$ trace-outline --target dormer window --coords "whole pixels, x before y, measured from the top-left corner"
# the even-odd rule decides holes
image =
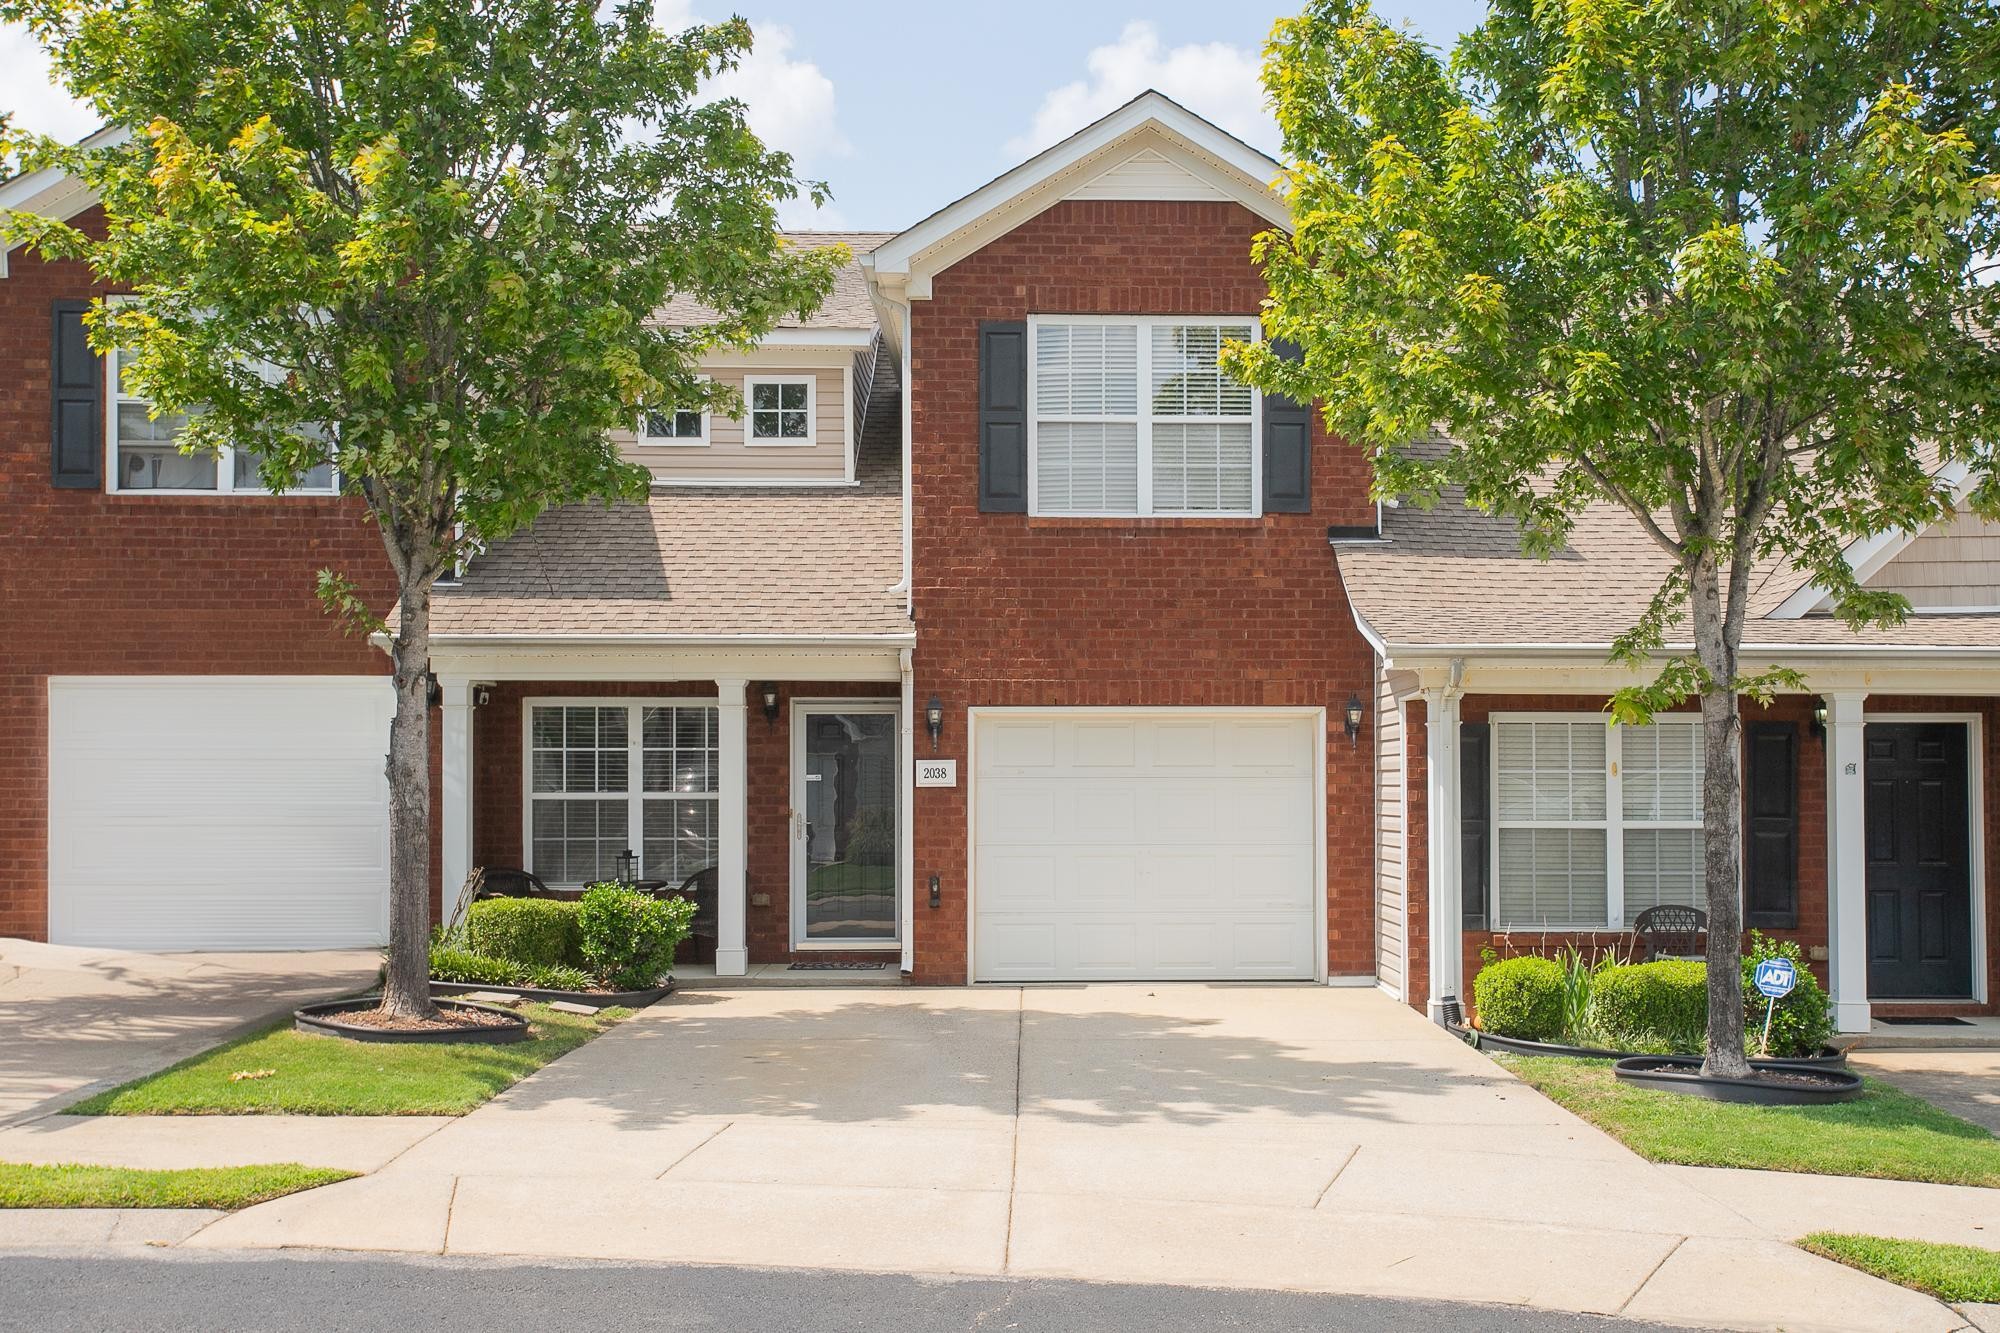
[[[640,443],[656,445],[698,445],[707,443],[707,414],[697,409],[679,409],[667,411],[647,411],[642,414],[639,433]]]
[[[811,446],[814,442],[814,381],[811,377],[771,378],[749,377],[745,382],[748,444],[768,446]]]

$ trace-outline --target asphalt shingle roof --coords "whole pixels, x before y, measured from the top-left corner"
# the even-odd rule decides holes
[[[900,394],[893,357],[879,357],[857,456],[857,486],[657,488],[646,503],[570,506],[548,512],[530,528],[473,560],[457,587],[440,586],[433,600],[432,631],[435,636],[768,636],[889,635],[910,633],[903,594],[889,591],[901,578]]]
[[[878,322],[868,294],[866,278],[858,258],[893,237],[897,233],[867,232],[800,231],[783,233],[786,239],[804,249],[818,249],[837,244],[846,244],[854,257],[838,271],[832,291],[818,310],[804,320],[789,317],[779,322],[779,329],[874,329]],[[654,316],[662,324],[680,326],[704,324],[714,321],[715,311],[690,297],[672,297]]]

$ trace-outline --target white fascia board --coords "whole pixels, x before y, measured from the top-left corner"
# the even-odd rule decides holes
[[[705,370],[728,368],[734,369],[775,370],[812,368],[840,368],[851,364],[854,352],[867,344],[858,341],[852,344],[806,343],[780,344],[764,343],[750,349],[713,349],[701,358],[700,365]]]
[[[842,328],[821,327],[817,328],[783,328],[774,330],[759,340],[758,349],[780,349],[797,347],[812,348],[832,347],[853,349],[869,346],[876,336],[876,328]]]
[[[1290,227],[1289,208],[1268,183],[1280,172],[1279,163],[1158,93],[1150,90],[1063,141],[1042,152],[876,248],[864,261],[871,277],[878,281],[898,276],[905,278],[911,298],[929,298],[929,266],[921,262],[960,233],[975,229],[996,215],[1010,214],[1022,199],[1051,192],[1047,188],[1118,142],[1150,126],[1214,164],[1216,183],[1276,226]]]
[[[1425,678],[1442,677],[1454,660],[1464,662],[1463,687],[1466,693],[1537,696],[1608,694],[1647,681],[1651,672],[1607,661],[1600,651],[1532,652],[1491,647],[1463,651],[1428,647],[1396,649],[1393,667]],[[1949,695],[1990,693],[1995,671],[2000,669],[2000,649],[1917,650],[1863,657],[1818,646],[1787,655],[1785,664],[1805,676],[1803,690],[1778,693],[1822,694],[1831,689],[1857,689],[1878,694]]]
[[[1924,529],[1880,533],[1851,542],[1844,555],[1857,580],[1865,584],[1923,533]],[[1790,620],[1800,618],[1823,606],[1831,594],[1815,581],[1799,589],[1764,618],[1768,620]],[[1971,468],[1964,461],[1953,461],[1939,470],[1936,477],[1951,488],[1954,504],[1964,499],[1972,487]]]

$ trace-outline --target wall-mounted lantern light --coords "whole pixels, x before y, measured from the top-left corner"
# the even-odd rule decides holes
[[[1358,745],[1358,738],[1361,730],[1364,714],[1364,705],[1358,694],[1351,694],[1344,711],[1344,729],[1352,747]]]
[[[944,717],[944,709],[939,697],[934,694],[928,700],[925,711],[926,725],[932,744],[934,756],[938,752]]]
[[[1814,735],[1823,738],[1826,733],[1828,717],[1828,708],[1822,704],[1813,709],[1811,715],[1811,729]]]
[[[774,725],[779,715],[779,691],[775,682],[764,682],[759,687],[764,715],[769,725]]]

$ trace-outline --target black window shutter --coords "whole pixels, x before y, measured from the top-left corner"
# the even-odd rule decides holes
[[[1265,512],[1303,513],[1310,512],[1310,416],[1308,407],[1280,394],[1265,394],[1262,401],[1263,419],[1263,508]],[[1282,340],[1271,340],[1271,349],[1283,359],[1298,360],[1301,353],[1295,344]]]
[[[1797,728],[1795,724],[1760,722],[1747,726],[1745,777],[1744,860],[1744,897],[1745,923],[1750,927],[1792,929],[1798,924],[1797,898],[1798,870]]]
[[[1489,797],[1489,723],[1462,723],[1460,729],[1460,804],[1462,913],[1464,929],[1488,929],[1491,820]]]
[[[979,334],[979,509],[986,512],[1027,512],[1027,335],[1024,321],[990,321],[981,323]]]
[[[101,428],[104,394],[100,359],[88,345],[83,318],[91,303],[87,301],[54,301],[51,355],[52,377],[52,485],[58,488],[102,489],[105,434]]]

